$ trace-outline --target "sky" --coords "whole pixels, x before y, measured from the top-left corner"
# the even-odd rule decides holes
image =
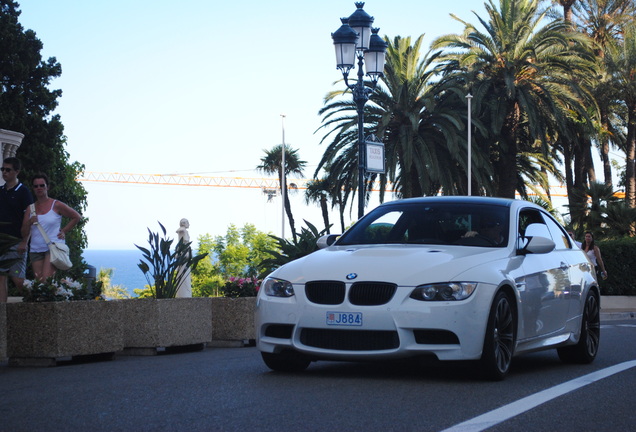
[[[354,1],[326,0],[319,2],[290,1],[134,0],[87,1],[83,0],[19,0],[23,28],[34,30],[44,46],[42,58],[55,57],[62,66],[62,76],[52,81],[50,88],[64,91],[56,111],[64,124],[70,161],[85,164],[86,171],[145,174],[172,174],[259,178],[265,176],[254,170],[267,150],[284,141],[307,163],[304,178],[311,178],[325,149],[318,113],[328,92],[342,76],[336,68],[331,33],[340,28],[340,18],[350,16],[356,9]],[[148,230],[158,231],[160,221],[174,238],[181,218],[190,220],[190,236],[196,246],[199,235],[224,235],[230,223],[241,228],[246,222],[267,233],[283,235],[281,197],[269,201],[261,190],[231,188],[83,182],[88,194],[88,208],[83,214],[90,219],[86,227],[89,249],[132,249],[147,242]],[[450,13],[470,22],[478,22],[473,12],[486,17],[482,0],[433,1],[366,1],[364,10],[376,19],[374,24],[383,36],[417,37],[423,34],[425,51],[438,35],[462,32],[462,25],[451,18]],[[322,228],[319,205],[305,203],[301,192],[290,196],[297,232],[305,219]],[[351,212],[347,211],[346,225],[357,217],[357,199]],[[340,231],[336,210],[331,213],[335,233]],[[289,238],[291,233],[288,223],[283,233]],[[378,203],[373,200],[367,211]]]

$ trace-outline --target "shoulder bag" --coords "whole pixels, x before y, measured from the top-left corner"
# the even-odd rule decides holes
[[[50,254],[50,261],[58,270],[68,270],[73,266],[69,256],[69,247],[64,243],[52,242],[44,230],[38,222],[35,222],[49,248]],[[35,214],[35,208],[34,204],[31,204],[31,215]]]

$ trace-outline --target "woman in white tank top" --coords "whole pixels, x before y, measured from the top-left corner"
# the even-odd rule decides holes
[[[595,245],[594,238],[592,233],[588,231],[589,232],[585,232],[585,240],[582,246],[583,251],[585,252],[592,263],[595,267],[597,274],[599,267],[601,271],[600,274],[603,279],[607,279],[607,273],[601,254],[600,249]]]
[[[22,236],[26,239],[30,238],[30,255],[31,263],[36,279],[43,281],[55,274],[56,269],[50,262],[50,255],[49,248],[41,233],[35,223],[37,222],[44,230],[51,241],[64,243],[65,235],[79,222],[81,217],[79,213],[67,205],[48,196],[49,184],[48,177],[43,174],[38,174],[32,178],[32,185],[35,197],[35,215],[28,209],[25,213],[25,218],[22,227]],[[70,221],[61,229],[62,216]]]

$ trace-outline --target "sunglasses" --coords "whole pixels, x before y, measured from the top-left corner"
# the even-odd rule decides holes
[[[31,187],[36,188],[44,188],[47,186],[44,184],[35,184]]]
[[[8,168],[2,167],[1,169],[0,167],[0,171],[5,172],[10,172],[14,170],[12,168]]]

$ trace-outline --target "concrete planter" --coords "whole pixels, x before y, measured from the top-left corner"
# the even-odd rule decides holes
[[[210,304],[211,298],[176,298],[174,299],[134,299],[117,301],[123,305],[124,335],[125,354],[136,355],[152,355],[157,353],[157,349],[164,348],[200,345],[202,347],[211,340],[212,314]]]
[[[256,305],[256,297],[245,297],[235,298],[217,297],[212,299],[212,315],[213,319],[212,332],[212,346],[233,346],[237,344],[241,344],[255,339],[255,330],[254,317]]]
[[[117,302],[99,301],[74,301],[70,302],[22,303],[6,303],[7,341],[7,355],[11,366],[54,366],[58,358],[113,353],[123,349],[122,307]]]

